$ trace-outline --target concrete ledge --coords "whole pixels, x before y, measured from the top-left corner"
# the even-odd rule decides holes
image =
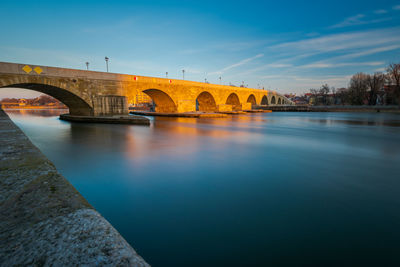
[[[254,110],[243,110],[244,112],[249,113],[270,113],[273,111],[271,110],[265,110],[258,109]]]
[[[234,115],[242,115],[247,113],[244,111],[227,111],[225,112],[220,112],[221,114]]]
[[[261,109],[269,109],[275,112],[381,112],[396,113],[400,113],[400,110],[398,106],[343,106],[339,105],[325,106],[320,106],[298,105],[289,105],[291,106],[283,105],[276,105],[274,106],[260,106],[256,108]]]
[[[177,113],[169,113],[157,112],[137,111],[131,111],[130,114],[142,115],[147,116],[152,116],[171,117],[178,117],[197,118],[224,118],[228,116],[226,114],[218,113],[205,113],[197,112]]]
[[[4,112],[0,110],[0,262],[0,266],[76,266],[80,265],[93,266],[149,266],[122,237],[79,193],[65,178],[58,173],[54,165],[38,150]]]
[[[119,116],[78,116],[67,114],[61,114],[60,117],[61,120],[69,121],[74,122],[95,123],[117,124],[121,124],[142,125],[150,125],[150,120],[147,118],[139,116],[133,116],[127,115],[123,116],[117,115]]]

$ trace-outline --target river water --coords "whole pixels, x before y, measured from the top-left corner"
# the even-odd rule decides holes
[[[400,266],[400,115],[377,113],[275,113],[234,116],[224,119],[154,118],[150,127],[138,126],[70,123],[58,120],[59,111],[52,110],[20,111],[7,111],[12,119],[56,166],[59,170],[152,266],[368,266]]]

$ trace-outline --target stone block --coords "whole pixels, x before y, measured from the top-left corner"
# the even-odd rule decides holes
[[[110,95],[104,96],[100,95],[102,96],[97,96],[93,97],[94,116],[105,116],[120,115],[124,115],[128,114],[128,108],[126,98],[125,96],[120,96]]]
[[[177,105],[177,111],[178,113],[189,112],[195,112],[196,110],[196,101],[194,100],[178,100]]]
[[[224,104],[220,104],[222,105],[218,105],[218,111],[221,112],[232,112],[233,110],[233,109],[232,105]]]
[[[250,102],[246,103],[242,103],[242,110],[251,110],[252,108],[252,103],[248,103]]]

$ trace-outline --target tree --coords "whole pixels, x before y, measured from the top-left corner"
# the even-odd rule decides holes
[[[388,79],[389,83],[394,85],[394,92],[398,99],[399,106],[400,108],[400,64],[397,64],[391,63],[387,69],[388,75]]]
[[[327,105],[327,98],[330,91],[330,86],[329,88],[328,84],[324,84],[324,86],[323,84],[319,90],[319,93],[322,97],[322,103],[323,105]]]
[[[311,97],[311,99],[310,99],[313,105],[318,105],[318,90],[314,89],[310,89]]]
[[[352,105],[362,105],[367,98],[368,80],[368,75],[364,73],[358,73],[354,75],[353,75],[350,81],[349,88],[349,93],[350,101]]]
[[[367,83],[370,90],[369,95],[369,100],[368,98],[369,105],[375,105],[377,100],[378,91],[383,87],[385,79],[385,75],[384,74],[380,72],[377,72],[372,75],[368,75],[367,78]]]

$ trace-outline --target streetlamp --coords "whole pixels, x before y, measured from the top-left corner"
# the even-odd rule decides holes
[[[166,72],[166,78],[168,78],[168,72]]]
[[[105,58],[106,64],[107,73],[109,71],[108,67],[108,63],[109,59],[107,56]]]
[[[87,70],[89,69],[89,62],[84,63],[86,64]]]
[[[220,78],[219,76],[220,84],[222,84],[221,79],[222,79],[221,75]]]
[[[207,78],[205,78],[205,83],[207,83]]]
[[[185,80],[185,75],[184,77],[185,72],[184,68],[182,71],[183,75],[183,80]]]

